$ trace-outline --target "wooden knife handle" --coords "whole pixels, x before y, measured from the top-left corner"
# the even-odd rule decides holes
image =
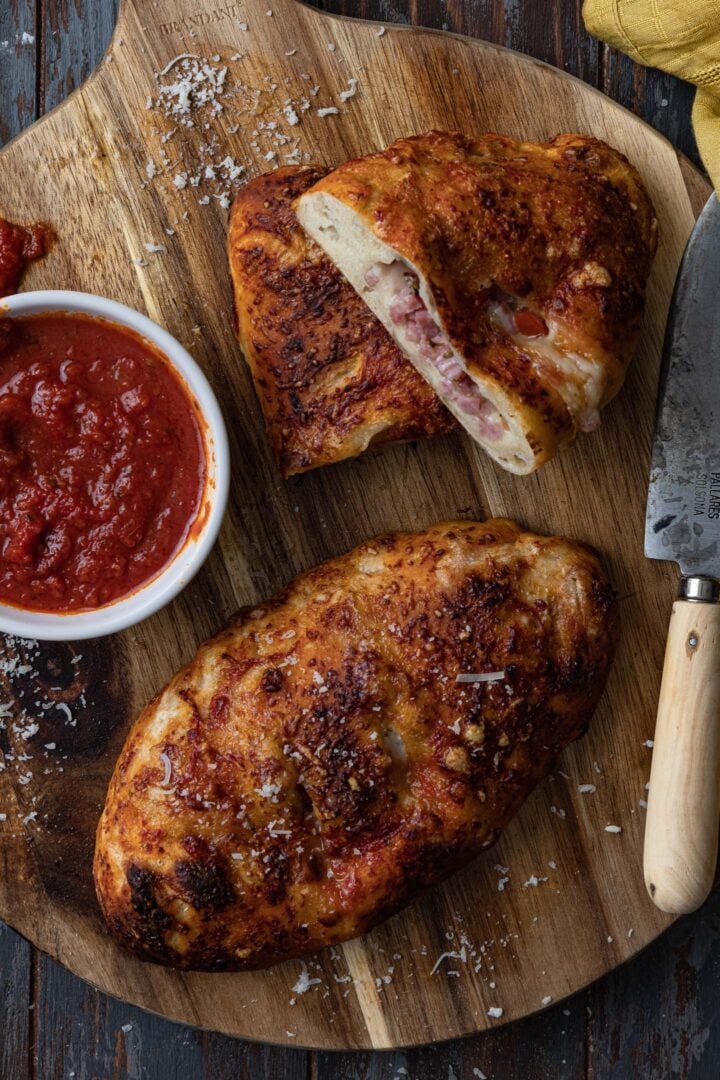
[[[695,911],[706,898],[712,886],[716,868],[720,811],[720,603],[698,603],[680,599],[674,603],[666,648],[652,760],[645,835],[644,860],[645,883],[653,902],[663,911],[679,914]]]

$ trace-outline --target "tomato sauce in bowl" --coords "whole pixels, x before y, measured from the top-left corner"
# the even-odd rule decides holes
[[[207,466],[202,417],[183,379],[157,347],[128,328],[90,315],[56,312],[3,319],[0,311],[0,602],[33,611],[65,613],[96,609],[130,594],[160,573],[180,550],[193,527],[203,500]]]

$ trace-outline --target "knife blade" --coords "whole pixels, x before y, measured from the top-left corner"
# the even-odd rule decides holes
[[[720,203],[714,194],[705,206],[690,237],[678,273],[666,331],[646,515],[645,553],[648,558],[676,561],[682,574],[678,596],[672,609],[658,706],[645,831],[644,872],[648,892],[659,909],[678,914],[696,910],[712,888],[716,867],[720,810],[720,509]]]
[[[646,517],[645,553],[648,558],[677,561],[684,576],[720,577],[720,202],[714,194],[705,206],[690,237],[679,270],[671,306],[665,341]]]

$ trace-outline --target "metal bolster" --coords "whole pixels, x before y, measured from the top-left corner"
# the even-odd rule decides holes
[[[692,602],[703,603],[716,603],[720,601],[720,581],[712,577],[706,576],[685,576],[681,578],[679,595],[681,599]]]

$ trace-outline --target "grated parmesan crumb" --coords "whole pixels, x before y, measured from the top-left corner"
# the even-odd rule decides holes
[[[340,102],[345,102],[356,95],[358,80],[355,78],[348,79],[349,88],[339,93]]]
[[[306,963],[301,962],[301,972],[295,984],[291,989],[291,992],[301,995],[306,993],[313,985],[318,985],[323,981],[319,978],[314,978],[310,977],[309,971]]]
[[[505,678],[505,670],[482,673],[461,673],[456,676],[455,683],[480,683],[500,681]]]

